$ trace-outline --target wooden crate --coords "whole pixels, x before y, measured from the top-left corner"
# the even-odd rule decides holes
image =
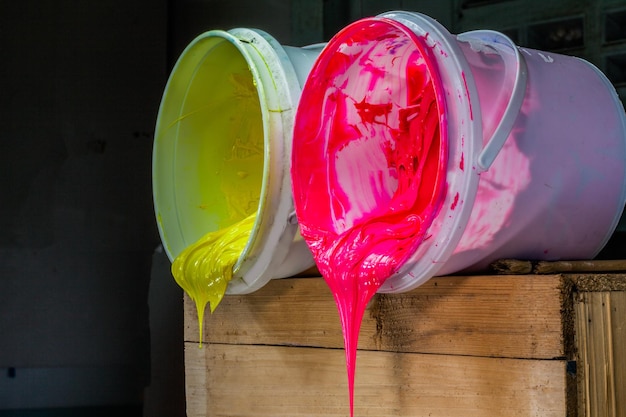
[[[617,416],[626,414],[626,275],[619,274],[454,276],[433,278],[418,289],[403,294],[375,296],[367,310],[360,335],[355,388],[355,416],[439,416],[444,417],[513,416]],[[189,417],[212,416],[290,417],[299,416],[345,416],[349,414],[347,382],[341,328],[333,299],[322,278],[292,278],[273,281],[256,293],[243,296],[226,296],[213,315],[206,315],[204,333],[206,344],[199,348],[195,306],[187,297],[185,303],[185,353],[187,412]]]

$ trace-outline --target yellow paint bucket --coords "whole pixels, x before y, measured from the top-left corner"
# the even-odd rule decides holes
[[[215,30],[200,35],[190,43],[180,56],[168,80],[158,114],[153,152],[153,198],[160,236],[168,257],[173,261],[188,247],[206,235],[232,226],[252,215],[255,219],[248,239],[233,269],[234,273],[225,293],[240,294],[255,291],[273,278],[292,276],[313,266],[314,262],[306,244],[300,236],[291,193],[290,164],[293,119],[303,83],[322,46],[299,48],[283,46],[265,32],[253,29],[239,28],[227,31]]]

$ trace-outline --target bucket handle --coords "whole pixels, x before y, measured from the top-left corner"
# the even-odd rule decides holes
[[[479,41],[488,45],[503,44],[511,47],[515,55],[516,60],[515,67],[516,74],[513,88],[510,99],[500,120],[491,137],[477,158],[477,172],[480,173],[488,170],[504,145],[512,129],[516,119],[521,109],[525,96],[527,80],[527,68],[525,59],[513,41],[508,37],[500,32],[489,30],[476,30],[467,32],[457,35],[457,39],[461,41],[472,43]]]

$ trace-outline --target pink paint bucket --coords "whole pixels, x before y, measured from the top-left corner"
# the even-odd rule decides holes
[[[361,271],[380,269],[378,275],[386,273],[379,292],[409,291],[434,276],[485,268],[492,261],[503,258],[543,259],[589,259],[602,249],[618,224],[626,199],[626,118],[614,88],[598,69],[582,59],[518,47],[504,35],[491,31],[473,31],[454,36],[434,20],[419,13],[392,12],[355,22],[342,30],[325,46],[309,74],[296,115],[291,170],[295,206],[303,236],[311,248],[321,270],[349,266]],[[422,123],[439,123],[426,132],[413,123],[426,99],[413,101],[416,79],[433,92],[430,106],[436,106],[438,117]],[[425,140],[432,145],[426,153]],[[422,73],[410,70],[417,65]]]

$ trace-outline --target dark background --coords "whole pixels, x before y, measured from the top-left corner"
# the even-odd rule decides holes
[[[184,416],[184,376],[182,332],[182,292],[172,280],[166,255],[160,250],[151,197],[151,157],[154,128],[160,99],[170,70],[184,47],[197,35],[206,30],[248,26],[264,29],[285,45],[301,46],[326,40],[353,19],[395,9],[418,11],[434,16],[453,33],[477,28],[503,30],[520,45],[585,57],[606,72],[624,98],[626,86],[626,1],[510,1],[424,0],[403,1],[327,0],[150,0],[25,0],[0,3],[0,416],[80,416],[117,415]],[[622,258],[624,226],[620,227],[602,257]]]

